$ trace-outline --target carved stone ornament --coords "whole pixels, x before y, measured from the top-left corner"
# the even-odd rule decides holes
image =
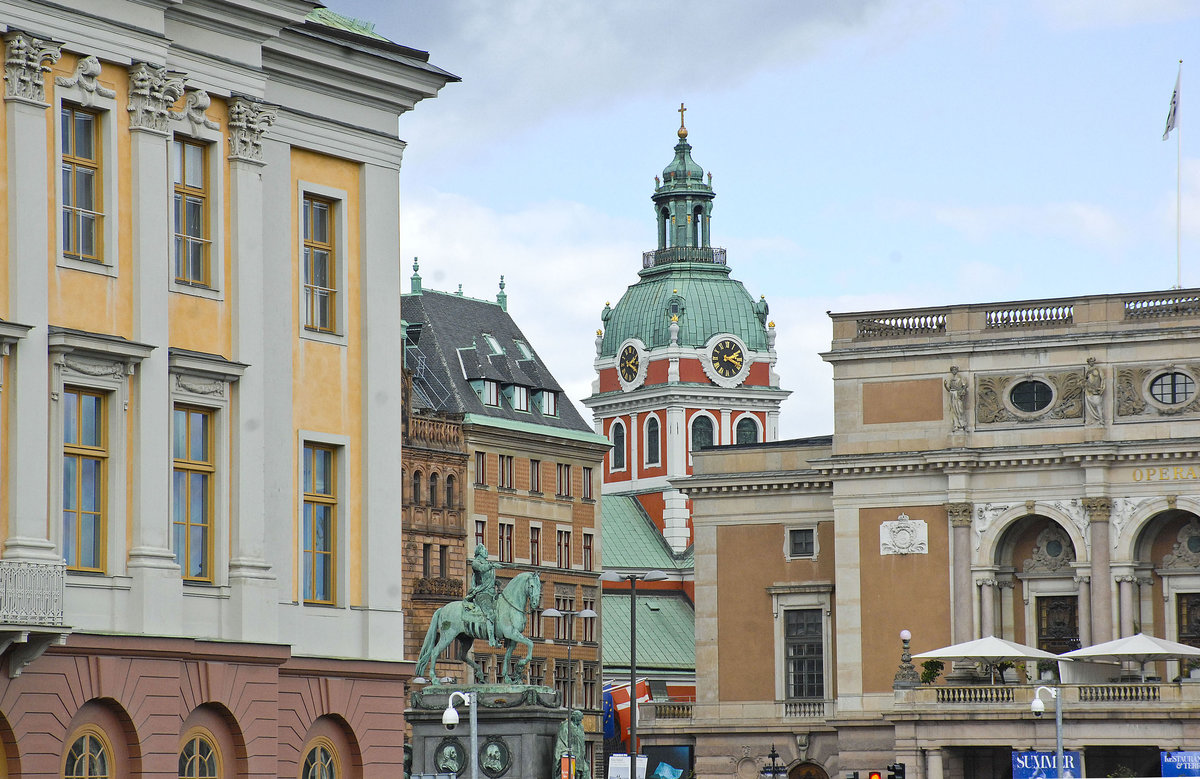
[[[81,91],[80,103],[85,107],[92,106],[96,95],[110,99],[115,98],[116,92],[100,84],[97,79],[101,72],[101,64],[98,58],[92,55],[78,59],[74,74],[69,77],[56,77],[55,81],[56,85],[69,88],[76,87]]]
[[[1188,523],[1181,527],[1177,534],[1177,540],[1173,547],[1171,552],[1163,557],[1163,568],[1200,568],[1200,521],[1193,517]]]
[[[946,508],[949,520],[952,526],[970,526],[972,522],[973,506],[970,502],[947,503]]]
[[[253,101],[237,95],[229,103],[229,116],[228,120],[230,159],[262,162],[262,137],[269,127],[277,120],[278,107]]]
[[[1087,514],[1088,518],[1091,522],[1107,522],[1110,518],[1112,506],[1111,498],[1103,497],[1082,498],[1082,505]]]
[[[488,737],[486,742],[482,745],[478,756],[480,768],[485,775],[494,779],[504,775],[511,766],[510,750],[505,740],[501,737],[493,735]]]
[[[447,737],[440,742],[434,752],[434,764],[439,772],[459,775],[463,773],[467,767],[467,753],[462,743],[457,738]]]
[[[61,58],[61,48],[59,44],[35,38],[19,31],[11,30],[4,36],[5,48],[5,97],[22,99],[44,103],[45,97],[43,74],[50,71],[50,67],[42,63],[47,62],[53,64]]]
[[[1083,397],[1084,375],[1074,371],[1032,376],[987,376],[978,378],[976,416],[978,424],[1019,423],[1048,420],[1079,419],[1083,417],[1084,402]],[[1012,385],[1023,380],[1044,381],[1054,389],[1054,403],[1039,411],[1030,413],[1017,413],[1004,401]]]
[[[180,112],[169,111],[170,118],[174,120],[187,120],[191,126],[192,134],[197,134],[201,128],[215,130],[219,129],[217,123],[211,120],[205,115],[211,104],[211,99],[207,92],[201,89],[187,89],[184,110]]]
[[[175,386],[178,391],[223,398],[225,390],[225,382],[201,378],[179,374],[174,374]]]
[[[1190,401],[1177,406],[1166,406],[1151,402],[1146,396],[1147,380],[1154,374],[1177,371],[1181,367],[1194,376],[1200,375],[1200,365],[1189,364],[1184,366],[1167,365],[1131,367],[1117,370],[1114,390],[1116,403],[1116,416],[1121,417],[1141,416],[1175,416],[1200,412],[1200,393],[1196,393]]]
[[[168,131],[171,108],[184,93],[183,75],[169,70],[164,66],[156,66],[145,63],[135,63],[129,71],[130,85],[130,95],[128,109],[132,128],[145,129],[163,132]]]
[[[107,376],[120,379],[127,374],[127,366],[122,362],[94,360],[67,355],[63,356],[63,372],[95,377]]]
[[[1023,568],[1026,573],[1039,571],[1052,572],[1061,570],[1068,567],[1075,559],[1075,552],[1070,538],[1061,527],[1053,524],[1046,528],[1038,535],[1031,557],[1024,561]]]
[[[887,555],[928,554],[928,532],[927,523],[923,520],[912,520],[905,514],[901,513],[895,521],[885,521],[880,524],[880,555]]]

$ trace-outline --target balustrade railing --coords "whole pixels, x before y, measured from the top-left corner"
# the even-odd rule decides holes
[[[670,701],[656,701],[650,703],[654,710],[654,715],[656,719],[691,719],[693,712],[693,703],[689,701],[682,702]]]
[[[877,338],[913,335],[933,335],[945,333],[946,327],[947,315],[943,313],[914,314],[858,319],[856,338]]]
[[[1142,296],[1134,298],[1125,298],[1124,303],[1124,314],[1126,319],[1151,319],[1193,316],[1200,315],[1200,294],[1163,294],[1152,296]]]
[[[1079,698],[1081,702],[1118,702],[1161,701],[1161,684],[1104,684],[1102,685],[1079,685]]]
[[[789,718],[811,718],[822,719],[832,716],[832,701],[826,700],[796,700],[783,702],[783,716]]]
[[[662,249],[643,252],[643,268],[649,268],[666,264],[685,262],[726,265],[726,249],[710,247],[671,247]]]
[[[1018,328],[1069,324],[1073,324],[1074,304],[1049,304],[997,309],[988,309],[985,313],[985,326],[990,329]]]
[[[11,624],[62,626],[64,615],[65,563],[16,561],[0,560],[0,623]]]
[[[993,703],[1010,703],[1014,701],[1013,686],[980,686],[957,686],[933,687],[936,691],[936,699],[938,703],[988,704]]]

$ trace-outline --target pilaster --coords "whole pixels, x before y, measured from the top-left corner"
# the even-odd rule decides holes
[[[685,414],[682,406],[670,405],[666,410],[667,471],[668,477],[676,477],[685,475],[688,471]]]
[[[1106,642],[1113,639],[1112,604],[1112,575],[1110,571],[1110,516],[1112,503],[1109,497],[1086,497],[1081,500],[1089,521],[1091,553],[1091,637],[1093,644]]]
[[[183,94],[183,77],[164,68],[137,62],[130,70],[130,115],[133,305],[134,339],[158,347],[140,364],[136,379],[132,469],[132,539],[128,568],[133,581],[131,589],[132,608],[124,617],[123,629],[173,636],[182,632],[182,577],[170,547],[168,534],[170,510],[171,412],[169,405],[169,296],[171,203],[168,130],[170,106]]]
[[[266,439],[263,423],[267,390],[264,368],[264,264],[262,260],[266,225],[263,204],[263,167],[261,133],[274,121],[275,109],[236,96],[229,103],[229,155],[231,275],[230,296],[234,309],[233,334],[236,359],[249,367],[239,380],[234,398],[232,450],[234,461],[241,465],[232,472],[231,495],[231,552],[229,576],[231,588],[228,634],[245,641],[276,641],[278,634],[278,611],[275,607],[275,576],[266,557],[267,534],[265,492]]]
[[[8,204],[9,310],[11,319],[31,327],[11,351],[7,400],[10,410],[6,449],[15,455],[7,459],[8,484],[29,487],[9,490],[9,532],[2,552],[5,559],[46,561],[62,559],[50,538],[46,491],[38,485],[49,485],[50,440],[55,436],[49,432],[48,274],[47,265],[51,250],[46,210],[51,199],[46,139],[47,123],[44,80],[48,62],[53,63],[61,57],[60,46],[11,29],[5,36],[5,94]]]
[[[975,639],[973,632],[973,597],[974,588],[972,582],[970,532],[974,506],[968,502],[956,502],[945,505],[951,527],[952,543],[953,618],[952,633],[955,644]]]

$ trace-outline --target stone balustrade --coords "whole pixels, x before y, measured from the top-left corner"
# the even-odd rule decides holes
[[[0,560],[0,622],[11,625],[40,625],[63,626],[64,616],[65,563]]]

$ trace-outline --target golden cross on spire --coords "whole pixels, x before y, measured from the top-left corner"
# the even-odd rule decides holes
[[[685,129],[684,116],[686,109],[685,105],[681,102],[680,108],[678,111],[681,115],[681,129]]]

